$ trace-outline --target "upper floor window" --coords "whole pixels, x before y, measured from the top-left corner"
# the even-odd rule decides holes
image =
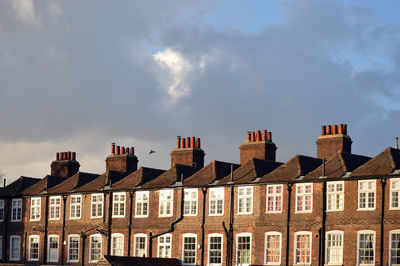
[[[281,242],[282,234],[279,232],[267,232],[265,235],[265,264],[270,265],[280,265],[281,263]]]
[[[237,235],[236,248],[237,254],[236,262],[237,260],[237,265],[250,265],[251,263],[251,234],[247,233],[241,233]]]
[[[172,216],[173,202],[173,190],[160,190],[159,193],[159,216],[165,216],[163,217]]]
[[[222,265],[223,247],[223,239],[222,234],[210,234],[208,237],[208,265]]]
[[[29,249],[28,260],[33,261],[38,261],[39,259],[39,236],[37,235],[32,235],[30,236],[29,237]]]
[[[10,261],[18,261],[20,260],[21,244],[21,237],[17,235],[12,235],[10,238]]]
[[[376,189],[376,181],[374,180],[359,180],[358,183],[358,210],[374,210],[375,208],[376,196],[375,197]]]
[[[117,193],[113,193],[113,213],[112,217],[125,217],[125,203],[126,197],[125,192],[121,192]]]
[[[56,220],[60,219],[61,205],[61,197],[59,196],[53,196],[49,198],[49,204],[50,208],[49,217],[50,220]]]
[[[327,182],[327,211],[343,211],[344,209],[344,181],[340,181],[336,182]]]
[[[267,203],[266,210],[268,213],[272,213],[276,212],[278,213],[282,212],[282,185],[267,185],[266,190],[266,201]]]
[[[186,265],[196,265],[196,251],[197,249],[196,244],[196,240],[197,236],[194,234],[184,234],[182,238],[183,238],[183,246],[182,244],[183,249],[182,256],[183,264]]]
[[[238,187],[238,214],[251,214],[253,211],[253,187],[249,186],[245,186],[247,187]]]
[[[32,221],[36,221],[40,220],[41,205],[41,201],[40,197],[36,198],[31,198],[30,201],[31,204],[30,209],[30,220]]]
[[[166,235],[159,236],[158,239],[158,257],[161,258],[171,258],[172,237],[172,235],[170,234],[164,234]]]
[[[358,231],[357,252],[357,265],[375,265],[375,232],[373,231],[368,230]]]
[[[115,233],[111,235],[112,239],[111,240],[112,244],[111,242],[112,249],[111,252],[113,256],[123,256],[124,242],[124,235],[119,233]]]
[[[71,195],[70,198],[70,219],[80,219],[81,217],[81,195]]]
[[[102,253],[102,238],[100,234],[95,234],[90,236],[90,247],[89,262],[93,263],[94,262],[98,262],[96,261],[100,260]]]
[[[294,260],[295,264],[311,264],[311,249],[312,233],[310,232],[296,232],[295,235],[295,241],[294,246],[295,244]]]
[[[91,197],[91,218],[99,218],[103,217],[103,194],[99,193],[95,194],[92,194]]]
[[[18,198],[20,199],[12,199],[12,210],[11,221],[21,221],[22,219],[22,199]]]
[[[146,257],[147,255],[147,235],[145,234],[136,234],[134,237],[134,256],[137,257]]]
[[[0,200],[0,222],[4,220],[4,200]]]
[[[400,230],[394,230],[389,232],[389,244],[390,242],[389,251],[389,265],[400,265]]]
[[[313,184],[305,183],[307,184],[296,184],[296,212],[312,212],[313,196]]]
[[[48,238],[48,261],[51,262],[58,262],[59,250],[59,236],[57,235],[49,235]]]
[[[184,215],[187,216],[196,216],[197,214],[197,205],[198,193],[198,189],[185,189],[184,192]]]
[[[149,191],[139,191],[137,192],[136,193],[136,199],[135,197],[136,202],[135,213],[135,217],[146,217],[148,216],[149,200]]]
[[[79,262],[79,246],[80,236],[76,234],[77,235],[73,234],[68,236],[68,262]]]
[[[212,216],[219,215],[223,215],[224,211],[223,212],[224,206],[224,188],[210,188],[209,205],[209,215]]]
[[[326,234],[326,263],[329,264],[338,265],[342,265],[343,257],[343,231],[328,231]]]
[[[390,209],[395,210],[399,210],[400,208],[400,178],[391,178],[390,181]]]

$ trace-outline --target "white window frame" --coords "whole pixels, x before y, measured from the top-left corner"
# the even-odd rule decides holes
[[[4,209],[4,200],[0,200],[0,222],[3,222],[4,220],[4,212],[5,214]]]
[[[168,233],[169,234],[165,234],[158,237],[157,257],[160,258],[171,258],[172,256],[172,234]],[[169,254],[166,254],[166,256],[162,256],[160,257],[160,246],[165,247],[169,246]],[[160,243],[160,239],[163,238],[168,238],[166,237],[170,237],[170,242],[168,243]]]
[[[166,190],[159,190],[159,217],[171,217],[173,214],[173,204],[174,194],[174,190],[170,189]],[[165,209],[167,211],[168,209],[168,203],[170,207],[170,213],[166,212],[167,213],[162,213],[161,211]],[[171,197],[171,199],[165,198],[169,196],[168,195],[169,193]],[[165,206],[161,206],[165,204],[167,205]],[[163,196],[166,194],[167,196]]]
[[[282,248],[282,234],[281,232],[271,231],[265,233],[264,250],[264,264],[267,265],[279,265],[281,264]],[[267,262],[267,249],[268,241],[267,243],[268,236],[279,236],[279,262]]]
[[[149,191],[137,191],[135,194],[135,217],[138,218],[143,218],[148,217],[149,213]],[[139,209],[138,205],[139,207],[140,205],[140,212],[138,211]]]
[[[101,259],[103,251],[102,253],[102,249],[103,247],[102,242],[102,238],[101,234],[92,234],[91,236],[90,234],[89,251],[89,262],[92,263],[98,262]],[[93,238],[99,238],[100,240],[100,251],[99,258],[97,259],[92,259],[93,251],[92,246]]]
[[[67,262],[79,262],[80,250],[80,235],[76,234],[72,234],[68,235],[68,241]],[[78,245],[77,249],[78,251],[77,255],[79,257],[75,260],[76,259],[70,259],[71,251],[71,245],[70,247],[71,242],[71,238],[77,238],[78,240]]]
[[[39,197],[33,197],[31,198],[30,199],[30,221],[40,221],[41,207],[41,198]]]
[[[114,233],[112,234],[111,235],[111,255],[114,256],[124,256],[124,234],[120,233]],[[118,237],[121,237],[122,239],[122,245],[121,250],[122,248],[122,254],[120,255],[116,255],[114,251],[114,242],[115,240],[113,239]]]
[[[101,218],[103,217],[104,207],[104,194],[102,193],[92,193],[91,196],[91,218]],[[101,214],[99,214],[99,210],[101,210]],[[93,212],[95,212],[95,215],[93,215]],[[100,200],[99,198],[100,196]]]
[[[112,216],[114,218],[123,218],[125,217],[126,199],[126,193],[124,192],[116,192],[112,194],[113,199],[112,201],[113,205]],[[123,200],[121,200],[121,196],[123,196]],[[117,210],[117,214],[115,214],[115,210]],[[123,212],[123,214],[121,214],[121,209]],[[117,197],[115,196],[118,196],[118,200],[116,200]]]
[[[55,234],[50,234],[49,236],[48,234],[47,249],[47,261],[50,262],[58,262],[59,258],[60,249],[60,245],[59,236]],[[51,258],[50,249],[50,238],[57,238],[57,258]]]
[[[17,235],[11,235],[10,238],[10,261],[19,261],[21,258],[21,236]],[[14,239],[19,241],[19,243],[16,255],[19,255],[14,257],[13,256],[14,252],[12,248],[13,241]]]
[[[344,209],[344,181],[333,181],[331,182],[327,182],[326,185],[326,194],[327,192],[326,200],[326,204],[327,212],[343,211]],[[338,191],[338,185],[342,185],[342,191]],[[334,191],[329,191],[329,186],[332,185],[334,189],[332,190]],[[332,201],[331,206],[329,206],[329,200],[331,200]],[[339,205],[337,204],[338,202],[336,201],[339,201]]]
[[[209,216],[223,216],[224,214],[224,200],[225,194],[224,187],[218,187],[216,188],[210,188],[209,199]],[[218,212],[218,205],[219,201],[222,201],[221,206],[221,213]],[[214,212],[212,206],[215,206]],[[212,194],[214,194],[214,197],[212,197]]]
[[[196,265],[197,261],[197,235],[192,233],[186,233],[182,235],[182,265]],[[194,253],[195,251],[194,259],[195,257],[195,263],[186,263],[184,262],[185,256],[184,257],[185,251],[185,238],[195,238],[195,248]]]
[[[240,233],[236,235],[236,265],[247,266],[252,264],[252,255],[251,257],[252,249],[252,234],[250,233]],[[238,253],[239,249],[239,237],[249,237],[250,239],[250,244],[249,259],[249,263],[239,263],[239,257]]]
[[[59,220],[61,216],[61,196],[53,196],[49,197],[49,220]],[[52,218],[52,214],[53,212],[54,216]],[[54,202],[51,201],[55,200],[54,201]],[[59,213],[58,214],[58,215],[55,214]],[[59,203],[56,202],[58,201]]]
[[[392,236],[393,234],[397,234],[400,235],[400,229],[396,229],[398,230],[393,230],[389,231],[389,252],[388,265],[390,265],[395,266],[400,265],[400,264],[391,264],[392,250]]]
[[[22,219],[22,198],[14,198],[16,199],[12,199],[12,205],[11,218],[11,222],[20,222]],[[15,213],[15,219],[14,216],[14,211]]]
[[[253,186],[240,186],[242,187],[238,187],[238,197],[237,195],[238,201],[237,210],[237,214],[241,215],[242,214],[252,214],[253,212]],[[244,202],[244,210],[240,211],[240,205],[243,200]],[[248,211],[247,206],[247,200],[250,200],[250,208]],[[247,195],[247,189],[251,188],[251,194],[249,195]],[[244,195],[240,195],[240,191],[243,190],[245,191]]]
[[[40,239],[39,235],[30,235],[28,238],[28,261],[37,261],[39,260],[40,252]],[[34,241],[32,240],[37,240],[38,247],[37,248],[37,258],[32,258],[32,252],[31,241]]]
[[[400,178],[390,178],[390,201],[389,210],[400,210]],[[393,194],[395,193],[397,194],[396,199],[397,197],[397,204],[398,206],[393,207],[394,199],[392,198],[394,198]],[[394,184],[397,183],[396,188],[394,188]]]
[[[207,256],[208,260],[208,264],[206,265],[215,266],[219,266],[223,264],[224,260],[224,256],[223,252],[224,248],[223,241],[224,243],[224,238],[222,234],[218,233],[213,233],[208,235],[208,254]],[[210,263],[210,249],[211,243],[210,238],[212,237],[220,237],[221,239],[221,263]]]
[[[282,213],[283,205],[283,185],[281,184],[279,185],[267,185],[266,188],[266,213]],[[273,201],[273,210],[271,211],[268,210],[268,199],[271,197]],[[277,210],[278,204],[278,200],[280,197],[280,210]],[[276,188],[278,188],[278,186],[281,190],[280,194],[276,192]],[[273,192],[271,193],[269,193],[269,188],[273,188]]]
[[[376,208],[376,180],[374,179],[372,180],[358,180],[358,211],[366,211],[375,210]],[[365,189],[361,191],[361,189],[360,188],[362,183],[367,183],[367,187],[370,182],[372,183],[373,181],[373,189]],[[366,205],[365,207],[361,207],[361,193],[366,193]],[[370,196],[369,193],[373,193],[374,202],[373,200],[374,207],[368,207],[369,201]]]
[[[299,265],[311,265],[312,263],[312,232],[308,231],[298,231],[300,232],[295,232],[294,237],[294,260],[293,258],[294,264]],[[298,263],[296,254],[297,246],[297,237],[300,235],[309,235],[310,246],[309,253],[310,261],[309,263],[299,262]]]
[[[312,213],[313,209],[313,183],[300,183],[296,184],[296,190],[295,209],[295,213]],[[308,210],[306,210],[306,200],[309,195],[310,199],[310,209]],[[311,192],[306,192],[306,190],[305,190],[307,186],[310,186],[311,188]],[[299,197],[302,197],[302,203],[300,206],[299,203]],[[303,188],[303,192],[299,193],[299,188]],[[301,210],[297,209],[301,206]]]
[[[357,232],[357,254],[356,252],[357,260],[357,265],[371,265],[371,266],[375,265],[376,255],[376,235],[375,231],[369,230],[362,230]],[[373,251],[374,255],[373,262],[370,264],[360,264],[361,262],[359,261],[360,243],[360,235],[362,234],[372,234],[373,236]]]
[[[184,200],[184,216],[197,216],[198,202],[198,189],[196,188],[192,189],[184,189],[184,195],[185,193]],[[194,191],[195,195],[194,193],[195,197],[193,199],[191,196]],[[188,207],[188,213],[185,211],[187,210],[186,207]],[[192,210],[196,210],[195,211],[193,214]],[[187,193],[189,196],[188,198],[186,195]]]
[[[144,254],[146,258],[147,256],[147,235],[142,233],[139,233],[134,235],[134,256],[139,256],[139,255],[136,248],[137,242],[137,238],[142,237],[146,238],[145,239],[145,245],[144,252],[145,250]]]
[[[328,265],[341,265],[343,264],[343,260],[344,252],[343,254],[344,236],[344,232],[339,230],[332,230],[326,232],[325,243],[325,264]],[[328,235],[331,235],[329,234],[336,235],[340,235],[341,237],[341,238],[340,261],[338,262],[329,262],[328,259],[329,259],[328,254]]]
[[[82,195],[80,194],[78,195],[71,195],[70,198],[70,219],[81,219],[82,207]],[[80,200],[79,203],[72,203],[73,198],[79,199]],[[78,213],[76,210],[78,206],[79,208],[79,216],[77,215]],[[73,213],[73,208],[71,207],[74,207],[74,215],[72,215]]]

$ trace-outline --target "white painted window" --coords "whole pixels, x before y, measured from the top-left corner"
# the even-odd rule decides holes
[[[249,186],[245,186],[247,187],[238,187],[238,214],[251,214],[253,211],[253,187]]]
[[[0,222],[4,220],[4,200],[0,200]]]
[[[184,215],[187,216],[196,216],[197,214],[197,207],[198,193],[198,189],[184,189]]]
[[[267,185],[266,190],[266,212],[269,213],[281,213],[282,211],[282,201],[283,185]]]
[[[79,250],[80,240],[80,236],[76,234],[73,234],[68,236],[68,262],[79,262]]]
[[[22,219],[22,199],[18,198],[20,199],[12,199],[12,210],[11,221],[13,222],[17,221],[21,221]]]
[[[119,233],[115,233],[110,236],[112,236],[111,243],[112,248],[111,252],[113,256],[123,256],[124,242],[124,235]]]
[[[39,259],[39,236],[37,235],[32,235],[28,238],[29,243],[28,258],[28,260],[33,261],[38,261]]]
[[[362,231],[358,231],[357,238],[357,265],[375,265],[375,232],[373,231],[368,230],[364,230]]]
[[[390,181],[390,209],[393,210],[400,210],[400,178],[391,178]]]
[[[49,199],[49,219],[52,220],[58,220],[60,219],[61,205],[61,197],[59,196],[51,196]]]
[[[196,252],[197,248],[196,245],[197,235],[188,233],[189,234],[184,234],[182,238],[183,243],[182,244],[183,249],[182,254],[182,260],[184,265],[196,265]]]
[[[89,262],[96,262],[99,260],[100,260],[102,253],[102,238],[100,234],[95,234],[90,236],[90,247]]]
[[[135,217],[148,217],[149,201],[149,191],[137,191],[135,195],[136,204],[135,211]]]
[[[134,239],[134,256],[137,257],[146,257],[147,255],[147,235],[145,234],[135,234]]]
[[[223,215],[224,211],[224,188],[210,188],[209,205],[209,215],[212,216],[219,216]]]
[[[49,235],[48,238],[48,261],[51,262],[58,262],[59,250],[59,236],[57,235]]]
[[[326,255],[326,264],[339,265],[341,265],[343,261],[343,231],[329,231],[327,232],[326,233],[326,240],[325,238],[326,244]]]
[[[250,265],[251,263],[251,234],[249,233],[241,233],[236,235],[236,264],[239,265]]]
[[[280,265],[281,263],[281,244],[282,234],[279,232],[267,232],[265,235],[265,264],[270,265]]]
[[[208,237],[208,265],[222,265],[223,251],[223,238],[222,234],[209,234]]]
[[[358,210],[375,210],[376,196],[375,197],[376,189],[376,180],[359,180],[358,183]]]
[[[10,238],[10,261],[18,261],[20,260],[21,242],[21,237],[16,235],[12,235]]]
[[[103,194],[99,193],[95,193],[97,194],[91,194],[91,218],[102,218],[103,216],[103,204],[104,198]]]
[[[36,197],[38,198],[31,198],[30,201],[31,206],[30,207],[30,220],[32,221],[36,221],[40,220],[41,205],[41,201],[40,197]]]
[[[159,236],[158,239],[158,257],[161,258],[171,258],[172,237],[172,235],[170,234],[164,234],[166,235]]]
[[[295,245],[294,252],[294,260],[295,264],[311,264],[311,250],[312,233],[310,232],[296,232],[295,235],[295,240],[294,247]]]
[[[400,265],[400,230],[392,230],[394,231],[390,231],[389,236],[390,245],[389,249],[389,265]]]
[[[344,181],[340,181],[336,182],[327,182],[327,211],[343,211],[344,209]]]
[[[126,193],[124,192],[120,192],[116,193],[113,193],[113,213],[112,217],[118,218],[122,218],[125,217],[125,209]]]
[[[70,198],[70,219],[80,219],[81,217],[81,204],[82,196],[80,195],[71,195]]]
[[[172,216],[173,206],[173,190],[160,190],[159,193],[159,216],[162,217],[168,217]]]
[[[313,184],[305,183],[307,184],[296,184],[296,211],[297,213],[301,213],[312,212],[313,200]]]

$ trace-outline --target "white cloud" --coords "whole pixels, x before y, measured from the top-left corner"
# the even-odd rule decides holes
[[[34,4],[32,0],[7,0],[7,2],[9,2],[16,13],[17,17],[24,23],[30,25],[34,25],[39,26],[40,24],[35,14]]]

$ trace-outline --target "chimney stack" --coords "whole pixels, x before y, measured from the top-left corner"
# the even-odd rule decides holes
[[[258,130],[255,132],[248,132],[246,140],[241,144],[240,148],[240,163],[243,164],[252,159],[252,158],[256,158],[264,160],[268,160],[275,161],[276,159],[276,151],[277,147],[272,141],[272,134],[266,130],[262,131]]]
[[[138,160],[134,153],[134,149],[133,145],[129,150],[129,147],[122,146],[115,146],[115,143],[112,143],[111,152],[111,153],[106,159],[106,171],[112,170],[115,171],[124,172],[129,174],[137,170],[138,162]]]
[[[339,152],[344,152],[351,153],[351,146],[352,142],[351,138],[347,134],[347,124],[341,124],[337,125],[330,125],[322,126],[321,135],[317,140],[317,158],[324,159],[328,160],[332,158]]]
[[[68,151],[70,152],[62,152],[56,153],[56,160],[51,163],[51,176],[64,177],[66,178],[71,176],[78,172],[79,170],[80,165],[79,164],[76,160],[76,153],[74,152]]]
[[[201,149],[200,138],[192,137],[186,137],[177,136],[177,147],[171,153],[171,167],[177,164],[199,167],[201,168],[204,167],[204,160],[205,152]]]

